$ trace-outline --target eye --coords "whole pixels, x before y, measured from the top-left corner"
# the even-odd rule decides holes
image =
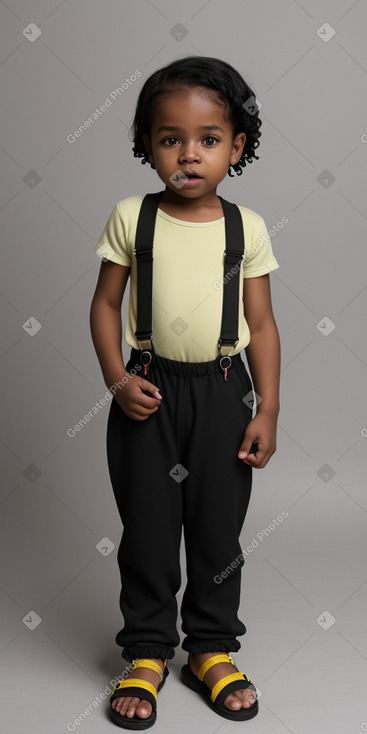
[[[176,143],[177,139],[178,138],[172,137],[170,137],[165,139],[162,141],[162,145],[163,143],[164,145],[168,143],[168,141],[175,141]],[[168,145],[168,147],[173,147],[169,145]]]
[[[207,140],[210,140],[214,142],[214,144],[220,141],[216,138],[212,136],[206,136],[207,137],[203,140],[209,141]],[[213,147],[213,145],[209,145],[208,147]]]
[[[206,142],[206,146],[209,147],[214,147],[216,143],[220,143],[219,139],[213,136],[208,135],[204,138],[204,142]],[[162,144],[167,147],[171,147],[178,142],[178,138],[171,136],[161,141]]]

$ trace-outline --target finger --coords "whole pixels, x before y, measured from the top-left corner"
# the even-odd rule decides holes
[[[249,454],[247,458],[243,459],[242,462],[250,466],[256,467],[259,465],[260,459],[259,459],[251,454]]]
[[[145,394],[147,393],[158,399],[162,399],[162,395],[161,395],[158,387],[152,383],[146,380],[142,379],[142,384],[140,384],[140,388]]]
[[[256,445],[252,444],[247,453],[243,450],[242,446],[239,455],[244,461],[251,463],[258,463],[262,458],[264,454],[264,448],[260,447],[256,441]]]
[[[260,450],[255,454],[249,454],[247,458],[243,460],[243,463],[247,463],[247,464],[256,468],[261,468],[267,464],[268,458],[268,454],[265,450]]]
[[[133,413],[129,413],[129,416],[133,419],[137,421],[143,421],[148,419],[151,415],[157,411],[159,406],[155,406],[154,408],[147,413],[146,409],[143,413],[139,413],[135,412]]]
[[[242,459],[246,459],[250,454],[256,455],[259,450],[259,443],[255,440],[250,439],[252,438],[247,438],[243,443],[240,448],[238,454],[238,458]]]
[[[151,397],[147,397],[141,393],[140,393],[137,398],[131,399],[128,404],[121,405],[122,410],[130,417],[137,419],[147,417],[158,410],[158,407],[162,404],[155,399]]]
[[[157,401],[153,398],[147,398],[149,404],[143,403],[135,403],[132,409],[137,416],[148,416],[157,411],[160,404],[160,402],[157,406]],[[154,404],[152,406],[152,400]]]

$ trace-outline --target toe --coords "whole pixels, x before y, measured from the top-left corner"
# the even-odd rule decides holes
[[[113,709],[119,712],[120,709],[122,705],[123,699],[121,698],[117,698],[112,702],[111,706]]]
[[[130,705],[131,697],[121,697],[117,699],[116,700],[116,711],[121,715],[125,715],[128,707]]]
[[[151,715],[152,709],[152,708],[151,704],[147,701],[146,700],[142,700],[139,704],[136,709],[136,714],[140,716],[139,717],[143,718],[147,718]]]
[[[224,702],[225,706],[232,710],[238,710],[241,708],[242,704],[242,700],[240,700],[237,694],[233,693],[226,697],[225,701]]]
[[[135,714],[136,709],[140,701],[140,699],[136,697],[132,697],[128,706],[127,705],[127,710],[125,715],[129,717],[130,718],[132,718]]]
[[[136,713],[141,718],[148,718],[151,714],[152,708],[150,702],[145,700],[141,700],[137,697],[121,697],[114,700],[111,705],[113,709],[122,716],[126,716],[129,718],[133,718]]]
[[[250,708],[253,704],[256,699],[256,695],[254,691],[246,689],[241,689],[228,696],[227,697],[224,702],[225,706],[226,706],[232,710],[238,710],[242,707],[246,708]]]
[[[111,707],[116,711],[120,710],[119,709],[118,699],[116,699],[112,702]]]
[[[256,699],[256,692],[251,689],[245,689],[239,692],[242,696],[242,705],[246,708],[247,708],[251,707],[254,703]]]
[[[127,711],[130,707],[133,700],[132,697],[120,697],[116,699],[115,699],[111,705],[117,713],[121,715],[121,716],[125,716],[127,715]]]

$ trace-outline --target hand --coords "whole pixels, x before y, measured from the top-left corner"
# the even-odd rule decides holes
[[[115,394],[115,398],[126,415],[132,419],[141,421],[146,420],[149,416],[157,411],[161,403],[162,397],[159,392],[159,388],[142,377],[133,375],[129,377],[128,382],[121,387]]]
[[[270,416],[265,413],[258,412],[249,423],[246,429],[242,443],[238,452],[238,458],[243,460],[243,462],[255,468],[264,468],[276,450],[276,433],[277,417]],[[254,453],[249,453],[253,442],[258,443],[258,450]]]

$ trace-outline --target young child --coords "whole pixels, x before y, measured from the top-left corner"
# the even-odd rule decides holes
[[[238,174],[256,157],[261,124],[254,94],[234,67],[216,58],[195,56],[177,60],[149,77],[140,91],[133,125],[134,155],[154,168],[165,189],[153,195],[128,197],[117,203],[94,250],[103,258],[91,309],[91,334],[106,385],[113,394],[107,426],[107,458],[112,487],[123,526],[118,558],[122,587],[119,601],[125,624],[115,638],[124,659],[131,662],[128,675],[116,685],[110,697],[112,721],[125,728],[146,729],[156,721],[157,695],[168,675],[167,660],[172,659],[179,643],[176,595],[181,585],[180,550],[182,528],[185,540],[187,583],[181,605],[183,648],[190,656],[181,671],[182,682],[205,697],[213,710],[227,719],[244,721],[259,712],[256,691],[248,676],[238,670],[229,652],[237,652],[246,627],[239,617],[241,569],[245,563],[239,540],[251,494],[252,468],[264,468],[276,449],[276,429],[279,406],[280,343],[271,303],[269,272],[278,268],[263,218],[250,209],[227,201],[217,194],[217,186],[232,169]],[[121,306],[129,274],[131,279],[125,339],[131,349],[129,361],[123,365]],[[256,415],[252,417],[253,386],[259,397]],[[245,349],[254,387],[240,353]]]

